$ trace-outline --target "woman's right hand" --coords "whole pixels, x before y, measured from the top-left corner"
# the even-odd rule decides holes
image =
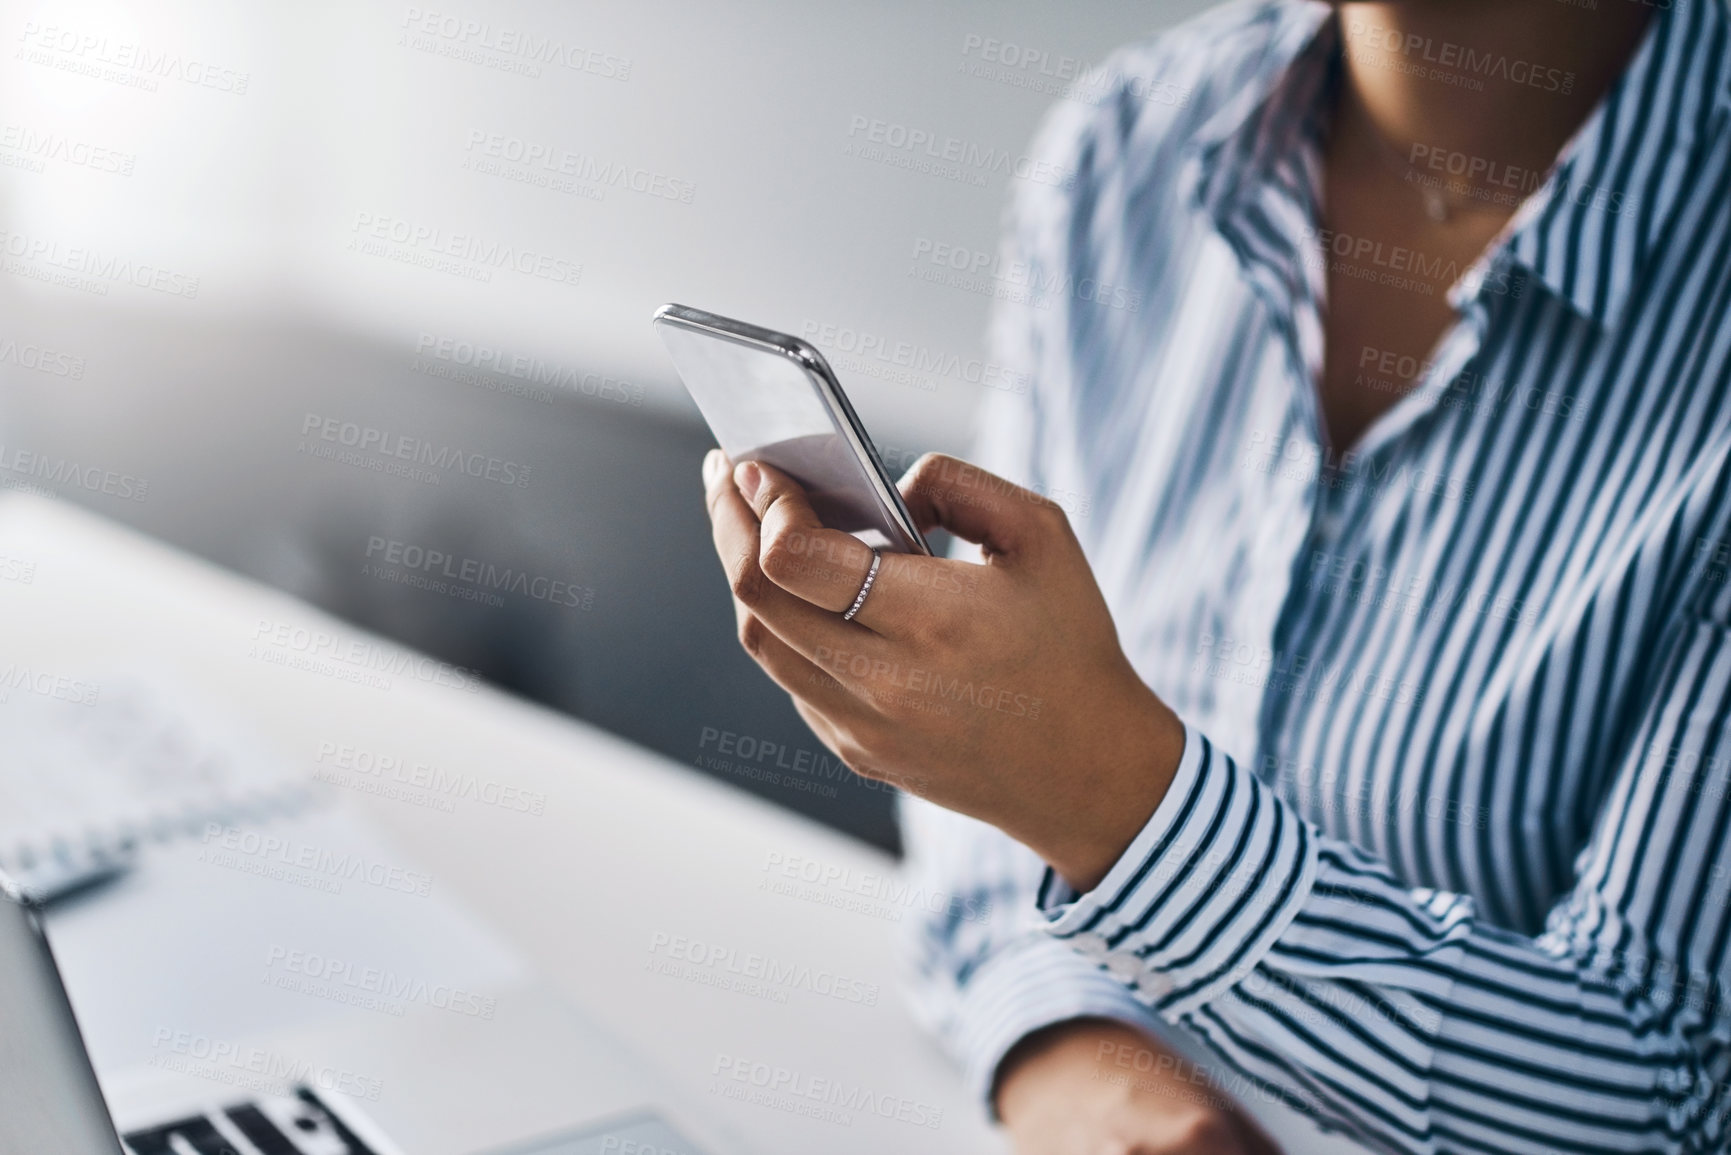
[[[1001,1069],[996,1094],[997,1108],[1017,1155],[1280,1155],[1272,1140],[1207,1083],[1194,1082],[1195,1065],[1177,1057],[1150,1036],[1127,1025],[1103,1019],[1079,1019],[1054,1025],[1027,1037],[1010,1052]]]

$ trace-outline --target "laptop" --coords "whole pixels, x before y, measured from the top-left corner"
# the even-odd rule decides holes
[[[0,1004],[0,1152],[13,1155],[117,1155],[123,1150],[40,920],[11,878],[0,876]],[[124,1147],[134,1155],[230,1155],[243,1151],[282,1155],[400,1155],[367,1121],[321,1100],[310,1088],[300,1087],[285,1095],[239,1099],[224,1107],[158,1123],[126,1134]]]
[[[275,1093],[252,1092],[217,1095],[205,1087],[194,1092],[208,1101],[189,1108],[185,1087],[165,1095],[157,1113],[135,1105],[130,1122],[116,1119],[110,1112],[38,911],[8,877],[0,873],[0,1133],[0,1155],[405,1155],[351,1093],[328,1086],[286,1083]],[[595,1123],[499,1149],[512,1155],[703,1155],[703,1151],[652,1109],[625,1110]]]
[[[345,806],[297,793],[291,806],[240,786],[275,781],[240,764],[268,755],[249,735],[227,733],[197,701],[153,691],[31,721],[11,702],[1,727],[13,766],[55,769],[5,780],[8,822],[27,812],[45,829],[75,831],[52,815],[69,799],[83,832],[60,843],[105,840],[94,821],[141,776],[179,815],[132,817],[136,844],[102,871],[101,884],[48,906],[41,870],[10,876],[8,861],[30,862],[0,841],[0,1001],[0,1155],[718,1155],[741,1146],[672,1098],[649,1063],[539,980],[514,950],[445,895],[447,882],[418,871]],[[198,809],[174,791],[178,780],[229,783],[227,813]],[[89,872],[75,854],[61,865]]]

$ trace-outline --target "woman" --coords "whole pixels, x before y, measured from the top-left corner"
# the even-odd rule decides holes
[[[768,468],[705,463],[716,544],[737,596],[741,640],[829,745],[861,774],[920,785],[906,818],[915,865],[955,902],[921,928],[918,996],[1022,1152],[1266,1150],[1269,1142],[1228,1108],[1196,1104],[1171,1073],[1162,1032],[1207,1044],[1221,1067],[1374,1149],[1397,1151],[1686,1151],[1724,1148],[1731,1020],[1721,1002],[1731,930],[1731,459],[1731,46],[1725,1],[1410,0],[1380,4],[1236,3],[1112,60],[1113,93],[1054,111],[1037,149],[1075,179],[1019,189],[1001,270],[1009,298],[994,324],[995,357],[1033,382],[989,410],[980,469],[929,457],[902,484],[917,519],[981,546],[985,563],[886,555],[861,602],[870,551],[819,527],[797,486]],[[1083,496],[1075,524],[1042,492]]]

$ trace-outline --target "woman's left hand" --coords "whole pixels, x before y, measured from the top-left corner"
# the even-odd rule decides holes
[[[1119,644],[1110,614],[1064,511],[1056,503],[953,458],[927,454],[900,483],[904,499],[922,532],[938,526],[982,546],[985,564],[886,552],[866,601],[852,621],[843,621],[869,570],[872,551],[850,534],[823,528],[801,487],[773,467],[748,462],[734,468],[718,450],[703,463],[714,541],[733,590],[741,644],[788,693],[818,736],[857,774],[891,783],[996,826],[1028,846],[1079,891],[1094,887],[1142,828],[1166,792],[1183,752],[1184,734],[1178,719],[1136,675]]]

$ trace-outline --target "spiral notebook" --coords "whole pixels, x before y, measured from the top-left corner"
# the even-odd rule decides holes
[[[0,690],[0,868],[40,903],[126,869],[141,843],[199,836],[207,823],[251,821],[299,811],[314,801],[308,775],[166,677],[130,671],[84,679],[37,676],[11,679]]]

